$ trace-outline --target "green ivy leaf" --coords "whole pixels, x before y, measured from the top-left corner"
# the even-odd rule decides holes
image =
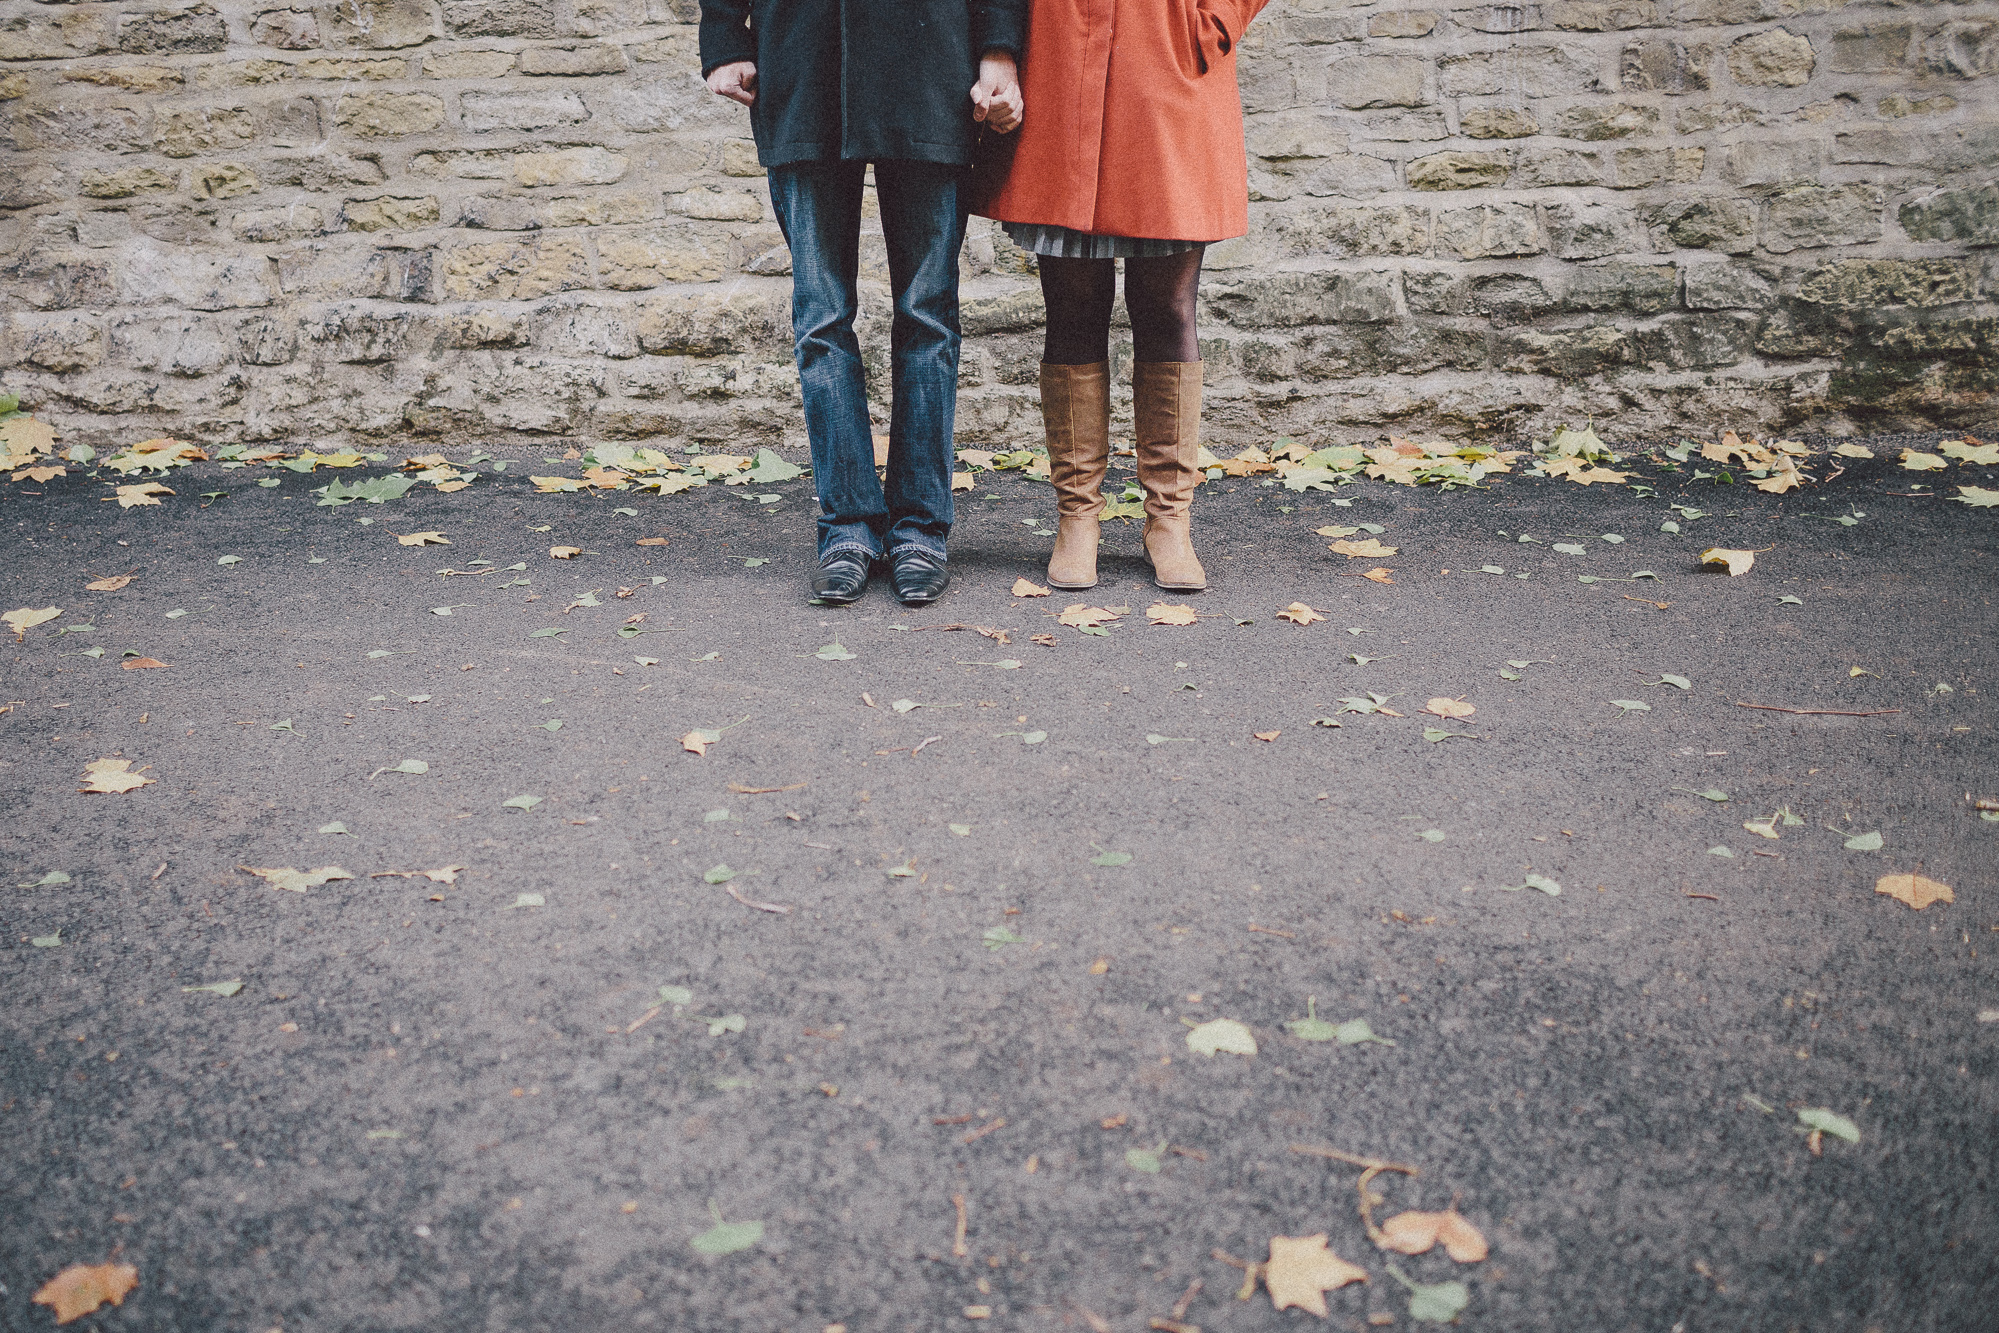
[[[1294,1037],[1311,1042],[1323,1042],[1336,1040],[1338,1036],[1338,1026],[1316,1017],[1316,996],[1308,997],[1308,1014],[1306,1018],[1286,1022],[1284,1026]]]
[[[1396,1045],[1394,1041],[1377,1036],[1365,1019],[1357,1018],[1334,1026],[1334,1037],[1342,1046],[1367,1043],[1381,1044],[1392,1047]]]

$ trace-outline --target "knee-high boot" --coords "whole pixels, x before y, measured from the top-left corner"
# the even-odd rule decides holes
[[[1201,477],[1197,465],[1203,377],[1202,362],[1138,362],[1134,368],[1134,401],[1138,476],[1145,495],[1144,548],[1158,587],[1171,591],[1197,591],[1207,587],[1206,575],[1191,543],[1191,502]]]
[[[1104,498],[1101,491],[1108,465],[1109,388],[1107,363],[1073,366],[1043,363],[1040,369],[1040,392],[1051,478],[1058,504],[1058,533],[1046,576],[1051,587],[1066,590],[1087,589],[1098,583],[1096,563]]]

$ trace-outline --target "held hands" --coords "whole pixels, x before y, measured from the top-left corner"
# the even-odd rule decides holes
[[[747,106],[753,106],[756,98],[757,71],[754,62],[742,61],[718,66],[707,75],[706,83],[710,92]]]
[[[974,120],[985,123],[1000,134],[1011,133],[1022,124],[1024,104],[1014,59],[1002,51],[987,53],[980,61],[978,82],[970,89]]]

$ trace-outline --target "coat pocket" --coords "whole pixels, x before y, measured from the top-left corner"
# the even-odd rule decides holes
[[[1234,51],[1234,37],[1229,28],[1229,21],[1214,0],[1182,0],[1181,7],[1185,36],[1182,46],[1183,53],[1191,53],[1193,68],[1189,72],[1197,76],[1205,75]]]

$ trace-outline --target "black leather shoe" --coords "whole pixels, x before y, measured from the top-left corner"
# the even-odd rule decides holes
[[[825,558],[812,580],[813,596],[820,601],[833,604],[848,604],[860,598],[868,583],[870,561],[865,555],[852,551],[842,551]]]
[[[924,605],[937,601],[951,581],[946,559],[917,548],[906,548],[891,554],[892,578],[896,594],[907,605]]]

